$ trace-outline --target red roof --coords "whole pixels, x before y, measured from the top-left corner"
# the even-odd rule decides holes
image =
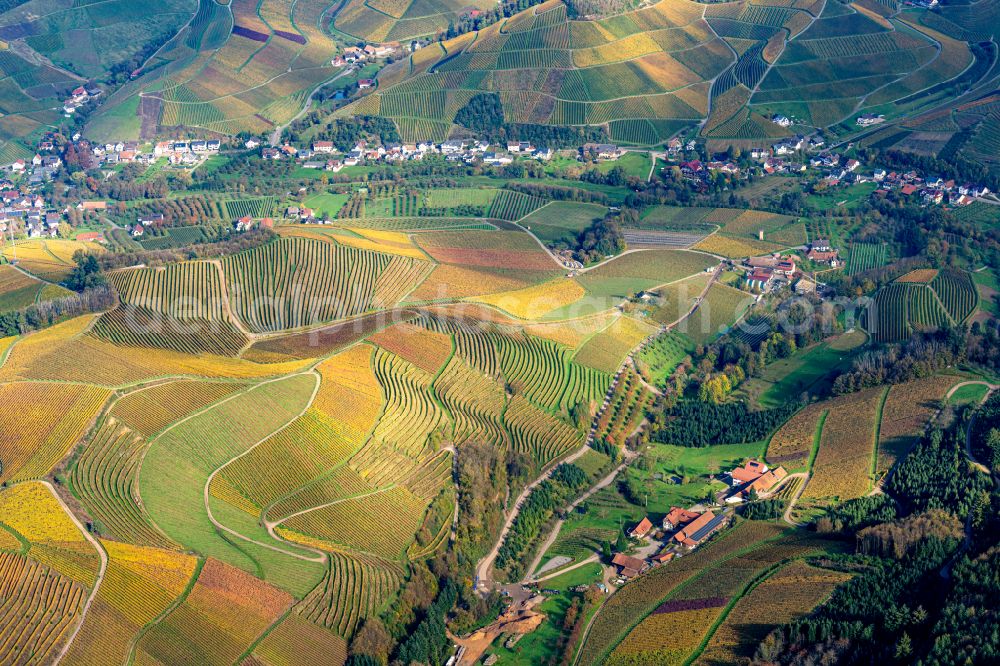
[[[918,189],[915,185],[907,184],[902,186],[901,190],[900,190],[902,194],[907,195],[913,194]]]
[[[733,479],[742,483],[749,483],[754,481],[767,471],[766,465],[757,461],[750,460],[742,467],[734,469],[730,474]]]
[[[683,526],[697,518],[699,514],[679,507],[673,506],[664,519],[664,524],[669,523],[675,529]]]
[[[611,562],[616,566],[620,567],[625,570],[632,570],[636,572],[640,571],[643,567],[645,563],[641,560],[621,553],[616,553]]]
[[[630,534],[634,537],[643,537],[649,533],[653,526],[652,522],[645,516],[632,530]]]
[[[756,490],[758,493],[765,492],[770,489],[787,476],[786,472],[783,468],[779,467],[762,475],[755,480],[743,491],[748,494],[752,490]]]
[[[826,251],[810,250],[807,256],[810,260],[817,261],[829,261],[837,258],[837,251]]]

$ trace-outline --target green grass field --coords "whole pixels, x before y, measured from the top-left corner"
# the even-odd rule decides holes
[[[337,213],[340,209],[350,198],[347,194],[322,193],[314,195],[304,201],[305,206],[314,210],[314,215],[321,217],[335,218]]]
[[[806,203],[811,209],[821,212],[836,210],[842,208],[848,210],[852,209],[869,198],[878,186],[874,183],[860,183],[849,185],[845,187],[836,187],[821,194],[811,194],[806,196]]]
[[[204,487],[212,471],[246,450],[292,419],[306,405],[315,386],[316,378],[300,375],[264,385],[189,420],[154,440],[144,460],[139,479],[139,491],[146,509],[154,522],[173,539],[201,553],[215,557],[263,578],[298,595],[304,595],[322,574],[322,567],[239,539],[234,542],[211,523],[205,504]],[[250,515],[213,501],[212,506],[217,520],[243,534],[262,542],[276,543]],[[290,552],[300,552],[295,546],[286,546]]]
[[[599,220],[607,213],[607,208],[599,205],[575,202],[553,201],[520,220],[519,224],[528,229],[544,242],[571,244],[578,234],[591,225],[594,221]]]
[[[977,404],[981,403],[988,391],[988,387],[984,384],[969,384],[956,389],[949,399],[948,403],[952,405]]]
[[[618,159],[613,161],[604,161],[598,163],[597,168],[601,173],[607,173],[617,167],[621,167],[626,176],[633,176],[645,180],[649,174],[652,163],[649,154],[644,152],[627,152]]]
[[[782,405],[791,397],[795,397],[804,392],[819,395],[825,394],[836,375],[848,368],[853,361],[859,349],[868,337],[859,329],[832,340],[818,343],[787,358],[776,361],[767,366],[762,378],[750,380],[748,391],[760,391],[756,401],[763,407],[768,408]]]
[[[685,335],[670,331],[659,336],[652,341],[638,354],[637,359],[649,372],[651,383],[661,387],[666,380],[681,361],[693,351],[694,345]]]
[[[1000,304],[997,300],[997,296],[1000,295],[1000,281],[998,281],[992,269],[986,268],[971,273],[974,282],[979,292],[979,308],[993,316],[1000,316]]]

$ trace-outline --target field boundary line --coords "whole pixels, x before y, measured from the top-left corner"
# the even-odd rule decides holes
[[[210,259],[208,262],[214,266],[218,275],[220,282],[220,295],[224,312],[234,325],[244,336],[248,338],[248,341],[240,351],[240,354],[257,340],[257,334],[250,331],[245,327],[243,322],[233,312],[230,300],[230,294],[225,272],[220,259]]]
[[[341,498],[319,505],[314,506],[298,511],[276,521],[265,521],[265,526],[269,532],[273,532],[273,528],[279,526],[283,523],[296,517],[317,510],[337,505],[341,503],[360,499],[392,490],[399,485],[394,483],[371,491],[359,494]]]
[[[196,560],[196,564],[191,576],[181,593],[160,613],[137,631],[130,641],[128,653],[126,659],[126,666],[132,666],[138,645],[142,638],[154,627],[164,620],[185,601],[196,584],[207,561],[207,557],[198,556]]]
[[[57,666],[69,651],[75,639],[82,628],[88,613],[103,581],[108,566],[108,557],[103,547],[83,526],[55,490],[51,483],[45,480],[37,481],[45,486],[48,491],[58,503],[61,508],[88,542],[94,547],[100,559],[100,566],[90,593],[81,611],[79,620],[58,654],[53,661],[53,666]]]
[[[308,558],[303,555],[284,550],[276,546],[259,542],[232,529],[216,520],[210,507],[210,486],[212,481],[219,472],[231,463],[249,454],[261,444],[289,427],[310,409],[322,384],[322,376],[314,369],[307,373],[315,379],[315,385],[312,393],[306,404],[298,414],[275,430],[259,440],[240,454],[233,457],[217,468],[210,474],[203,487],[204,505],[210,522],[218,529],[253,544],[276,551],[297,559],[313,562],[327,562],[327,555],[320,550],[303,546],[303,550],[319,553],[319,559]]]
[[[145,458],[152,447],[158,440],[178,426],[186,422],[233,400],[246,395],[262,386],[294,377],[315,372],[311,369],[309,371],[294,373],[278,377],[271,378],[248,387],[242,391],[238,391],[210,405],[204,407],[171,424],[165,428],[149,441],[138,461],[136,468],[136,482],[139,483]],[[157,523],[153,517],[149,515],[149,521],[152,526],[171,541],[173,541]],[[138,501],[142,505],[141,489],[138,493]]]
[[[878,460],[880,448],[881,428],[885,404],[892,386],[886,386],[883,391],[876,409],[874,430],[873,434],[874,438],[874,444],[872,448],[872,457],[869,472],[870,483],[869,494],[877,494],[881,493],[881,482],[875,478],[878,468]]]

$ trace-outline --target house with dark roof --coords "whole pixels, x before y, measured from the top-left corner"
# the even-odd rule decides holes
[[[678,542],[692,549],[704,542],[712,534],[723,527],[728,518],[726,514],[717,515],[711,511],[706,511],[675,534],[673,538]]]

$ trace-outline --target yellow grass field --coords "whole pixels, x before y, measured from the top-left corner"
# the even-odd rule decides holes
[[[15,485],[0,493],[0,518],[2,522],[30,542],[29,556],[68,577],[89,587],[93,586],[99,569],[99,556],[94,547],[84,536],[64,510],[50,490],[40,482],[28,482]]]
[[[655,327],[628,316],[621,316],[606,329],[594,335],[579,349],[574,357],[574,362],[606,372],[615,373],[625,358],[642,340],[656,332]]]
[[[572,304],[586,295],[586,290],[575,280],[564,278],[556,278],[555,280],[518,290],[491,295],[474,299],[479,302],[493,305],[523,320],[537,320],[558,309]]]
[[[577,348],[581,345],[592,335],[606,328],[619,314],[614,311],[606,311],[595,315],[555,322],[526,324],[523,329],[529,334],[548,339],[573,349]]]
[[[83,316],[26,336],[14,348],[0,372],[0,381],[18,379],[58,380],[84,382],[115,387],[155,378],[188,376],[212,378],[261,378],[287,374],[300,370],[309,364],[308,360],[269,364],[259,364],[239,359],[208,355],[195,356],[173,351],[143,349],[120,346],[83,334],[93,320],[94,316]]]

